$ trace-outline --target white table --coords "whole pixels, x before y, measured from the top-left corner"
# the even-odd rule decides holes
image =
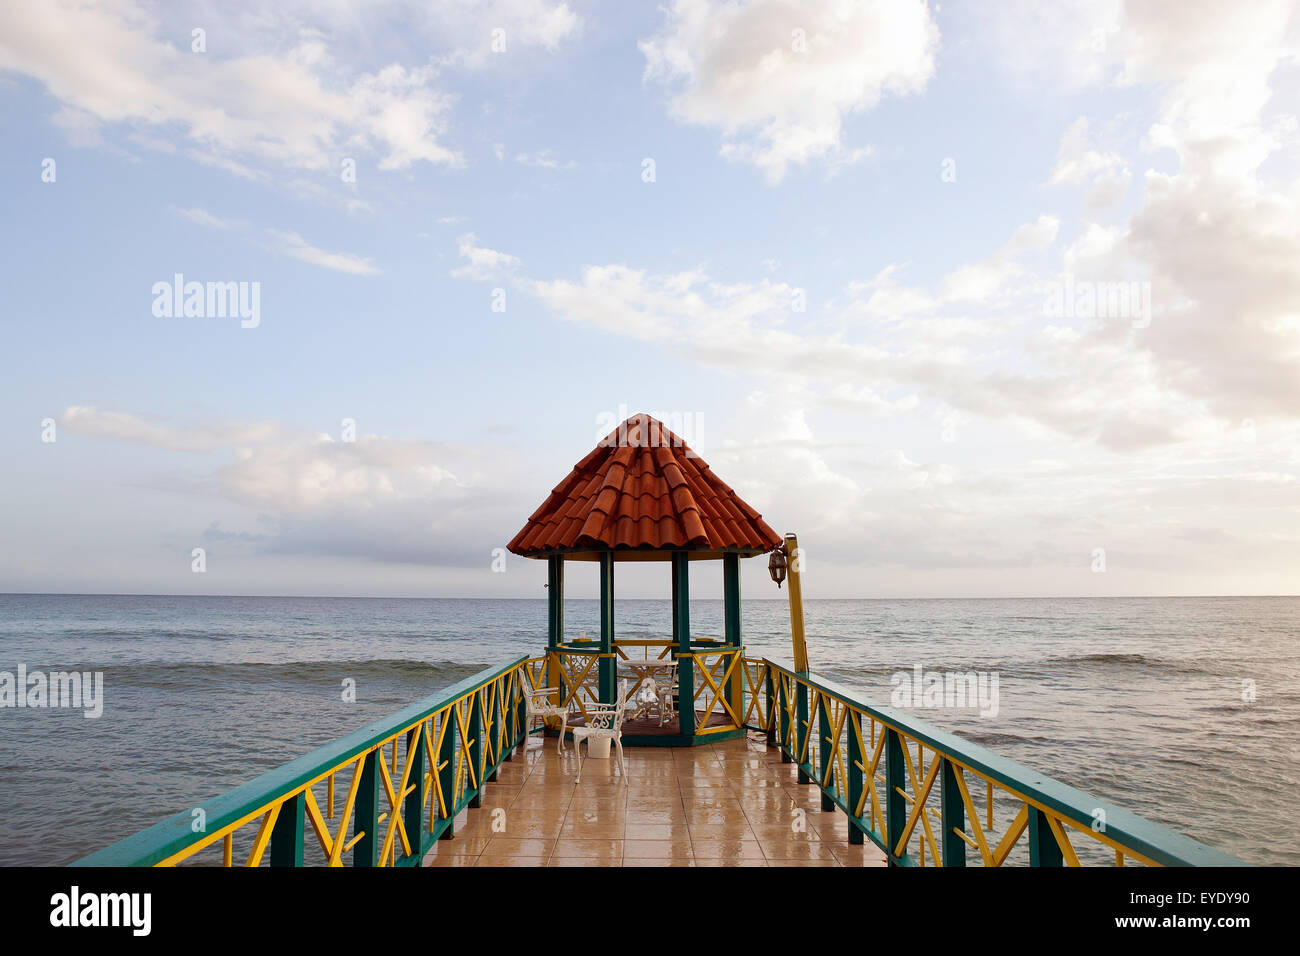
[[[658,690],[658,675],[667,675],[670,685],[679,663],[673,659],[660,659],[662,660],[628,661],[619,662],[635,675],[638,689],[634,694],[635,707],[631,715],[634,720],[647,715],[651,703],[659,701],[658,693],[652,698],[645,697],[645,687],[647,682]]]

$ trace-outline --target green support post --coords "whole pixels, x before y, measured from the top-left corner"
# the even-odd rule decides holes
[[[525,684],[529,679],[522,667],[518,672],[516,678],[516,692],[517,698],[514,705],[515,729],[514,745],[522,749],[526,749],[528,741],[527,711],[522,689]]]
[[[1062,850],[1050,828],[1047,817],[1041,810],[1031,806],[1028,809],[1028,831],[1031,867],[1062,867],[1064,863]]]
[[[864,791],[864,774],[862,768],[866,762],[860,743],[861,723],[859,714],[851,709],[846,717],[848,740],[847,788],[848,840],[851,845],[862,845],[864,841],[864,833],[855,821],[855,812]]]
[[[776,744],[777,721],[779,713],[774,683],[770,667],[766,672],[765,683],[765,691],[768,709],[765,731],[766,735],[766,745],[770,747]]]
[[[796,682],[796,735],[794,746],[798,768],[797,783],[802,784],[812,783],[812,778],[806,769],[811,760],[804,759],[812,755],[799,752],[808,733],[809,722],[808,701],[808,690],[807,685],[801,682]]]
[[[832,723],[826,701],[825,695],[819,695],[817,710],[817,728],[819,739],[819,756],[818,768],[820,778],[816,782],[822,790],[821,801],[821,811],[826,812],[836,810],[835,800],[825,792],[824,785],[827,779],[827,769],[835,759],[836,741],[831,739]],[[837,780],[837,787],[841,784]]]
[[[552,703],[559,705],[564,698],[565,686],[560,658],[554,651],[563,640],[564,628],[563,618],[564,560],[562,555],[550,555],[548,559],[548,652],[545,670],[545,686],[557,688],[552,695]],[[547,728],[543,726],[543,737],[547,736],[548,732]]]
[[[689,613],[689,564],[687,551],[673,551],[672,557],[674,635],[679,653],[678,675],[679,695],[678,712],[680,733],[685,737],[695,736],[694,681],[693,658],[688,656],[691,652]]]
[[[563,640],[563,555],[550,555],[548,561],[548,650],[552,650]]]
[[[505,727],[505,717],[506,711],[503,699],[500,695],[505,691],[503,681],[494,697],[491,709],[491,723],[492,729],[489,735],[492,741],[491,752],[493,756],[493,762],[487,773],[486,782],[494,783],[497,779],[498,767],[510,750],[506,746],[507,739]]]
[[[734,655],[737,659],[726,691],[730,703],[742,721],[745,715],[744,698],[745,685],[742,654],[741,611],[741,596],[739,566],[739,556],[733,553],[723,554],[724,600],[724,635],[727,646],[735,649]]]
[[[778,737],[778,744],[781,749],[781,760],[782,764],[792,762],[794,747],[787,744],[790,729],[789,724],[787,682],[783,677],[778,683],[777,715]]]
[[[897,858],[894,852],[898,841],[906,824],[907,814],[907,803],[900,790],[905,786],[906,774],[902,740],[897,731],[886,727],[885,757],[886,761],[886,830],[887,858],[890,866],[897,865]]]
[[[484,757],[485,749],[483,745],[484,729],[484,716],[482,702],[482,690],[475,692],[472,699],[471,713],[468,731],[469,737],[468,747],[470,759],[473,769],[473,779],[475,783],[475,789],[467,805],[473,809],[481,808],[484,785],[484,772],[485,768]]]
[[[305,793],[300,793],[282,804],[272,830],[270,841],[270,866],[275,867],[303,867],[304,857]]]
[[[380,843],[378,836],[378,775],[376,763],[381,757],[379,750],[375,749],[368,752],[359,764],[357,772],[362,774],[354,807],[353,838],[358,838],[353,850],[353,867],[375,867],[378,863],[378,851]]]
[[[958,768],[947,759],[943,757],[941,769],[940,785],[941,825],[943,832],[940,848],[944,867],[965,867],[967,844],[957,833],[965,831],[965,810],[957,779]]]
[[[600,554],[600,620],[601,656],[598,665],[600,703],[609,704],[615,703],[616,690],[615,685],[616,662],[611,655],[614,651],[614,556],[612,551],[607,551]]]
[[[457,750],[454,706],[446,710],[442,719],[446,724],[437,756],[438,767],[435,772],[441,792],[447,802],[442,811],[448,823],[438,839],[449,840],[453,838],[455,807],[459,796],[454,793],[456,757]]]
[[[412,767],[407,782],[408,786],[414,785],[414,789],[405,797],[403,804],[403,822],[405,832],[412,845],[412,856],[418,858],[413,862],[418,863],[423,854],[423,812],[424,750],[423,735],[426,731],[426,725],[422,722],[417,728],[407,733],[406,737],[408,758]]]

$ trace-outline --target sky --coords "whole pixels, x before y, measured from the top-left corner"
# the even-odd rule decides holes
[[[0,4],[0,448],[0,592],[544,597],[545,565],[497,551],[618,418],[645,411],[666,421],[778,531],[799,533],[808,598],[1295,594],[1300,574],[1300,17],[1293,2],[970,2],[470,0],[239,3],[51,0]],[[619,566],[620,597],[667,597],[668,566]],[[761,558],[743,563],[745,597],[779,597]],[[692,568],[693,595],[721,595],[720,566]],[[572,571],[569,595],[594,596],[595,569]]]

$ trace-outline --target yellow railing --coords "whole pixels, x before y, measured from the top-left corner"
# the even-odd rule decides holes
[[[694,661],[693,673],[695,686],[692,699],[695,712],[695,736],[700,737],[737,730],[744,726],[742,694],[739,671],[743,661],[743,649],[733,647],[720,647],[716,650],[698,650],[677,656],[679,660],[688,658]],[[716,715],[723,721],[710,727],[710,721]]]
[[[850,831],[874,841],[894,864],[910,866],[1025,863],[1035,866],[1100,864],[1183,865],[1241,865],[1238,860],[1088,795],[894,709],[865,704],[832,683],[767,660],[744,662],[747,703],[744,724],[767,732],[768,740],[798,765],[800,780],[820,787],[823,810],[842,809],[852,821]]]
[[[416,865],[438,837],[448,836],[458,811],[477,804],[484,784],[523,739],[521,681],[532,678],[529,661],[523,658],[464,682],[196,807],[77,862],[95,866],[171,865],[208,862],[227,866],[294,865]]]

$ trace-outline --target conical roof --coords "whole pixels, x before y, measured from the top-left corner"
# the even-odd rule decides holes
[[[783,539],[700,458],[681,439],[648,414],[632,415],[597,445],[549,495],[507,547],[513,553],[534,558],[563,552],[568,559],[593,559],[601,552],[614,550],[619,559],[667,560],[672,550],[691,550],[691,557],[718,557],[724,552],[761,554],[781,544]]]

